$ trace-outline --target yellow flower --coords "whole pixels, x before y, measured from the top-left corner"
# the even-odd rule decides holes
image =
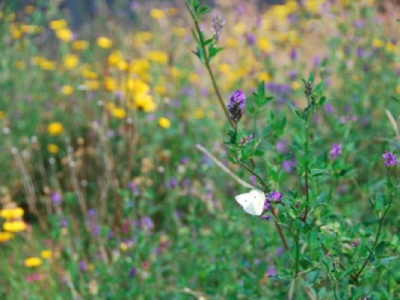
[[[72,32],[68,29],[67,28],[64,28],[56,30],[55,34],[56,36],[59,40],[67,42],[72,40],[73,36]]]
[[[33,5],[28,5],[24,7],[24,12],[27,14],[32,14],[34,12],[35,8]]]
[[[373,45],[373,47],[378,48],[380,48],[384,46],[384,42],[383,41],[378,39],[374,39],[372,43]]]
[[[386,44],[386,49],[388,52],[392,52],[396,51],[396,45],[394,43],[390,42]]]
[[[40,258],[36,257],[31,257],[29,258],[24,261],[24,265],[27,267],[31,268],[38,267],[42,265],[42,260]]]
[[[110,55],[109,54],[108,61],[111,66],[117,66],[120,61],[121,60],[123,59],[121,54],[120,51],[113,51]]]
[[[98,90],[100,87],[100,82],[96,80],[87,80],[86,82],[85,80],[84,86],[85,86],[87,90]]]
[[[165,17],[164,11],[160,9],[152,9],[150,12],[151,17],[157,20],[161,19]]]
[[[295,90],[299,90],[301,88],[301,84],[300,83],[296,81],[297,82],[293,82],[291,85],[292,89]]]
[[[121,243],[120,246],[121,251],[125,252],[126,251],[128,250],[128,247],[126,243]]]
[[[396,92],[399,96],[400,94],[400,85],[399,83],[396,87]]]
[[[64,85],[63,87],[62,85],[61,92],[62,94],[67,95],[67,96],[72,94],[74,91],[73,87],[69,85]]]
[[[0,232],[0,243],[10,241],[12,239],[13,235],[11,233],[7,232]]]
[[[12,27],[10,28],[10,32],[13,38],[16,39],[20,39],[22,37],[22,33],[18,28]]]
[[[271,47],[269,41],[265,38],[260,38],[259,40],[258,38],[257,44],[258,48],[264,52],[266,52],[270,51]]]
[[[55,69],[55,63],[49,60],[45,59],[41,60],[39,65],[42,69],[46,71],[50,71]]]
[[[161,64],[166,64],[168,60],[168,54],[162,51],[152,51],[148,53],[148,58],[152,61]]]
[[[271,77],[270,74],[263,72],[259,74],[258,75],[258,80],[259,82],[263,81],[267,83],[271,81]]]
[[[20,70],[25,69],[25,63],[23,61],[19,60],[15,62],[15,67]]]
[[[55,144],[51,144],[47,145],[47,148],[48,152],[52,153],[50,154],[55,154],[59,152],[59,147]]]
[[[126,85],[127,90],[133,93],[135,94],[133,95],[143,94],[147,94],[150,90],[150,88],[148,84],[139,79],[134,79],[130,78],[127,82]]]
[[[67,28],[67,23],[64,19],[61,19],[57,20],[53,20],[49,23],[49,27],[53,30],[56,31],[58,30]]]
[[[48,250],[45,250],[41,251],[41,254],[42,258],[47,259],[49,259],[53,257],[53,255],[52,251]]]
[[[88,42],[84,40],[77,40],[72,43],[72,49],[74,50],[81,51],[79,50],[84,50],[88,48]]]
[[[151,95],[145,94],[139,94],[135,96],[133,105],[138,109],[148,113],[153,111],[155,110],[157,106],[153,100]]]
[[[126,111],[122,108],[114,108],[112,111],[112,113],[113,117],[120,120],[126,117]]]
[[[150,69],[150,64],[148,60],[142,59],[138,59],[136,60],[132,60],[130,64],[129,73],[139,74],[137,75],[142,74],[146,72]]]
[[[97,44],[100,48],[104,48],[106,49],[111,48],[113,44],[112,40],[106,37],[101,37],[97,38]]]
[[[12,233],[19,232],[26,230],[26,225],[24,222],[20,221],[14,221],[12,222],[5,222],[3,225],[3,229],[8,232],[14,232]]]
[[[155,88],[155,91],[160,95],[164,95],[166,94],[166,90],[165,86],[159,85],[158,84]]]
[[[191,83],[195,83],[198,82],[198,75],[194,73],[190,73],[188,76],[188,78]]]
[[[0,110],[0,120],[4,119],[5,115],[5,112]]]
[[[228,38],[226,41],[226,47],[229,48],[236,48],[238,45],[238,40],[234,38]]]
[[[164,117],[162,117],[160,118],[158,124],[159,122],[160,127],[165,128],[165,129],[170,127],[171,125],[171,124],[170,120]]]
[[[184,37],[185,36],[187,31],[185,27],[176,27],[172,28],[172,32],[175,36],[176,35],[180,37]]]
[[[62,124],[58,122],[53,122],[48,126],[47,130],[50,135],[55,136],[59,135],[63,133],[64,129]]]
[[[117,83],[114,78],[110,77],[106,77],[104,81],[104,84],[105,88],[109,91],[115,91],[117,88]]]
[[[71,54],[69,54],[64,57],[63,61],[65,68],[69,69],[73,69],[74,68],[78,65],[79,61],[79,59],[77,55]]]
[[[197,119],[203,119],[205,114],[204,115],[204,111],[202,110],[196,110],[194,113],[194,118]]]
[[[0,217],[4,218],[5,219],[9,219],[20,218],[24,215],[24,211],[22,208],[18,207],[17,208],[9,209],[4,209],[0,211]]]

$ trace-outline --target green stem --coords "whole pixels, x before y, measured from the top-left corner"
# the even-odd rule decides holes
[[[394,194],[394,190],[392,187],[391,190],[389,194],[389,204],[385,210],[383,215],[380,220],[378,230],[376,235],[375,240],[368,256],[364,262],[360,270],[354,276],[354,280],[357,282],[362,273],[366,267],[371,258],[372,257],[380,237],[384,221],[387,214],[391,207]],[[388,175],[388,179],[390,182],[390,175]]]
[[[299,265],[300,253],[300,249],[299,236],[298,231],[296,231],[295,238],[295,244],[296,250],[295,248],[296,253],[295,258],[295,273],[294,278],[298,278],[297,277],[299,273]]]
[[[197,20],[191,12],[192,17],[194,21],[196,30],[200,41],[200,43],[204,57],[204,63],[211,79],[213,86],[214,90],[227,118],[229,119],[230,125],[234,128],[235,128],[235,124],[232,120],[229,115],[229,113],[223,100],[220,91],[216,82],[215,77],[212,70],[210,65],[210,61],[208,55],[205,45],[202,32],[201,32],[198,21]]]

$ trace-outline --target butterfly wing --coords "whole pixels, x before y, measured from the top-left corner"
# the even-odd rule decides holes
[[[251,192],[243,194],[241,194],[235,197],[235,200],[243,207],[244,211],[252,215],[256,215],[260,216],[262,214],[264,206],[265,198],[265,196],[263,192],[256,190],[252,190]]]

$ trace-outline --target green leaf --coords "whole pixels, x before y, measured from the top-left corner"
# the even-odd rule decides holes
[[[309,74],[308,81],[312,83],[313,85],[314,83],[314,75],[311,71]]]
[[[261,150],[256,150],[254,153],[255,156],[263,156],[265,153],[265,151]]]
[[[291,104],[289,104],[289,105],[293,112],[297,117],[299,120],[303,122],[303,119],[300,115],[299,111]]]
[[[384,264],[389,264],[391,262],[395,260],[397,260],[400,258],[397,256],[390,256],[392,257],[387,257],[380,260],[379,263],[379,264],[383,265],[382,264],[386,265]]]

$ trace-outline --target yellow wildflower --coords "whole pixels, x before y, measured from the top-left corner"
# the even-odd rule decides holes
[[[62,19],[58,19],[60,20],[53,20],[49,23],[49,27],[53,30],[56,31],[58,30],[67,28],[67,24],[66,20]]]
[[[77,40],[72,43],[72,48],[73,50],[77,50],[78,51],[87,49],[89,44],[88,43],[87,41],[83,40]]]
[[[50,154],[55,154],[59,152],[59,147],[55,144],[51,144],[47,145],[47,148],[48,152],[52,153]]]
[[[292,89],[295,90],[299,90],[301,88],[301,84],[300,83],[296,81],[297,82],[293,82],[291,85]]]
[[[194,73],[190,73],[188,76],[188,78],[191,83],[195,83],[198,82],[198,75]]]
[[[161,127],[165,129],[169,128],[171,125],[171,124],[170,120],[164,117],[162,117],[158,120],[160,121],[158,122],[160,126]]]
[[[261,72],[263,73],[258,74],[258,80],[259,82],[263,81],[266,82],[266,83],[271,81],[271,77],[269,73]]]
[[[96,80],[87,80],[86,82],[85,80],[84,86],[85,86],[87,90],[98,90],[100,87],[100,82]]]
[[[177,36],[182,37],[184,37],[185,36],[187,31],[185,27],[175,27],[173,28],[172,29],[172,33]]]
[[[42,258],[47,259],[49,259],[53,257],[53,255],[52,251],[48,250],[45,250],[41,251],[41,254]]]
[[[11,222],[5,222],[3,225],[3,229],[8,232],[14,232],[12,233],[19,232],[26,230],[26,224],[22,221],[15,221]]]
[[[17,208],[9,209],[4,209],[0,211],[0,217],[4,218],[5,219],[9,219],[20,218],[24,215],[24,211],[22,208],[18,207]]]
[[[4,119],[5,115],[6,115],[5,112],[0,110],[0,120]]]
[[[121,251],[125,252],[126,251],[128,250],[128,247],[126,243],[121,243],[120,246]]]
[[[28,5],[24,7],[24,12],[27,14],[32,14],[34,12],[35,8],[33,5]]]
[[[166,64],[168,60],[168,54],[162,51],[152,51],[148,53],[148,58],[152,61],[161,64]]]
[[[70,41],[72,40],[73,36],[72,32],[68,29],[67,28],[64,28],[56,30],[55,34],[58,39],[65,42]]]
[[[67,96],[72,94],[74,91],[73,87],[69,85],[64,85],[63,87],[62,85],[61,92],[62,94],[67,95]]]
[[[104,48],[106,49],[111,48],[113,44],[112,40],[106,37],[101,37],[97,38],[97,44],[100,48]]]
[[[205,114],[204,115],[204,111],[202,110],[195,110],[194,113],[194,118],[197,119],[203,119]]]
[[[69,54],[64,57],[63,61],[65,68],[69,69],[73,69],[74,68],[78,65],[79,61],[79,59],[77,55],[71,54]]]
[[[114,108],[112,111],[112,116],[115,118],[120,120],[126,117],[126,111],[122,108]]]
[[[148,113],[153,111],[155,110],[157,106],[153,100],[151,95],[145,94],[139,94],[135,96],[134,101],[134,106],[138,109]]]
[[[38,267],[42,265],[42,260],[40,258],[36,257],[31,257],[27,259],[24,262],[24,266],[31,268]]]
[[[166,94],[166,90],[165,86],[159,85],[158,84],[155,88],[155,91],[160,95],[164,95]]]
[[[378,48],[380,48],[384,46],[384,42],[383,41],[378,39],[374,39],[372,43],[373,45],[373,47]]]
[[[48,126],[47,130],[50,135],[55,136],[59,135],[63,133],[64,129],[62,124],[58,122],[53,122]]]
[[[104,81],[104,84],[105,88],[109,91],[115,91],[117,88],[117,83],[114,78],[110,77],[106,77]]]
[[[15,67],[20,70],[25,69],[25,63],[23,61],[19,60],[15,62]]]
[[[259,40],[258,38],[257,44],[258,48],[264,52],[267,52],[271,50],[271,47],[269,41],[265,38],[260,38]]]
[[[161,19],[165,17],[164,11],[160,9],[152,9],[150,12],[151,17],[157,20]]]
[[[12,239],[13,235],[11,233],[7,232],[0,232],[0,243],[10,241]]]

